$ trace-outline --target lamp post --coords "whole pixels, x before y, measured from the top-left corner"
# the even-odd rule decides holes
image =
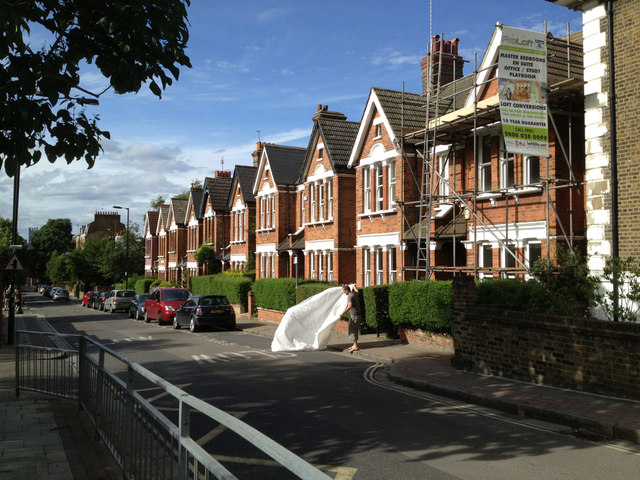
[[[130,268],[129,245],[129,207],[115,206],[111,208],[118,209],[125,209],[127,212],[127,224],[125,242],[126,240],[126,251],[127,263],[125,273],[125,288],[128,289],[128,275]]]

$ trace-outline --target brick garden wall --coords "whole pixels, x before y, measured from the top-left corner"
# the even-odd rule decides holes
[[[628,323],[615,323],[606,321],[542,315],[510,311],[474,305],[472,292],[475,288],[473,280],[466,277],[455,277],[454,282],[454,315],[453,324],[455,351],[454,365],[458,368],[540,384],[568,388],[588,392],[640,399],[640,324]]]

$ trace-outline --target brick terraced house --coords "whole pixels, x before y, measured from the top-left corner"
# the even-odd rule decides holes
[[[230,234],[229,263],[231,270],[241,270],[253,264],[255,260],[256,241],[255,228],[255,219],[256,204],[253,187],[258,170],[257,166],[235,166],[227,207],[230,213]],[[261,154],[261,143],[253,154],[256,164]]]
[[[232,181],[231,172],[227,171],[216,171],[214,177],[206,177],[204,183],[204,190],[200,210],[203,226],[202,243],[212,246],[221,262],[224,262],[225,248],[229,245],[230,237],[230,219],[227,207]],[[201,265],[201,273],[205,275],[213,273],[208,271],[206,265]]]
[[[289,234],[294,231],[296,214],[296,185],[307,150],[303,148],[286,146],[264,143],[253,188],[256,205],[256,251],[255,256],[256,278],[276,278],[291,277],[293,270],[293,259],[288,248],[280,248],[283,243],[288,247]]]
[[[188,280],[190,276],[199,276],[199,266],[195,256],[196,250],[202,245],[203,239],[203,220],[200,213],[203,199],[203,190],[192,186],[190,190],[188,200],[184,222],[186,229],[186,265],[183,271],[185,285],[188,285]]]
[[[186,266],[186,242],[187,234],[185,222],[188,200],[174,197],[171,200],[167,217],[167,228],[168,248],[167,253],[168,281],[174,282],[178,284],[184,284],[185,280],[184,273]]]
[[[145,253],[145,263],[144,270],[145,277],[157,277],[158,244],[158,239],[157,232],[159,212],[157,211],[147,211],[145,218],[144,231]]]
[[[156,269],[159,281],[169,281],[168,260],[169,243],[168,241],[169,237],[168,220],[170,205],[161,205],[159,208],[158,221],[157,228],[156,228],[158,240],[158,248],[157,267]]]

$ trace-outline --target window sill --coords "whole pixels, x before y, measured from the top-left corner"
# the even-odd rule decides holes
[[[358,214],[357,217],[360,218],[368,218],[372,219],[374,217],[381,216],[384,220],[384,216],[396,213],[396,209],[389,209],[387,210],[383,210],[367,212]]]

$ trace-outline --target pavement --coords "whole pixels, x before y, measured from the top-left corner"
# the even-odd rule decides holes
[[[390,380],[408,387],[523,416],[567,426],[567,433],[595,441],[611,439],[640,444],[640,402],[521,382],[458,370],[451,365],[452,353],[444,351],[431,351],[422,346],[413,345],[371,334],[361,335],[359,342],[360,350],[350,354],[345,350],[351,345],[345,333],[333,333],[327,349],[349,358],[360,359],[386,365],[385,371]],[[3,344],[0,348],[0,478],[4,480],[31,478],[46,480],[120,480],[122,474],[106,447],[98,440],[87,416],[81,413],[77,402],[26,392],[15,395],[15,348]],[[272,338],[278,324],[257,320],[245,314],[237,317],[238,330]],[[31,315],[27,305],[23,315],[16,315],[16,328],[50,329],[45,319]]]

